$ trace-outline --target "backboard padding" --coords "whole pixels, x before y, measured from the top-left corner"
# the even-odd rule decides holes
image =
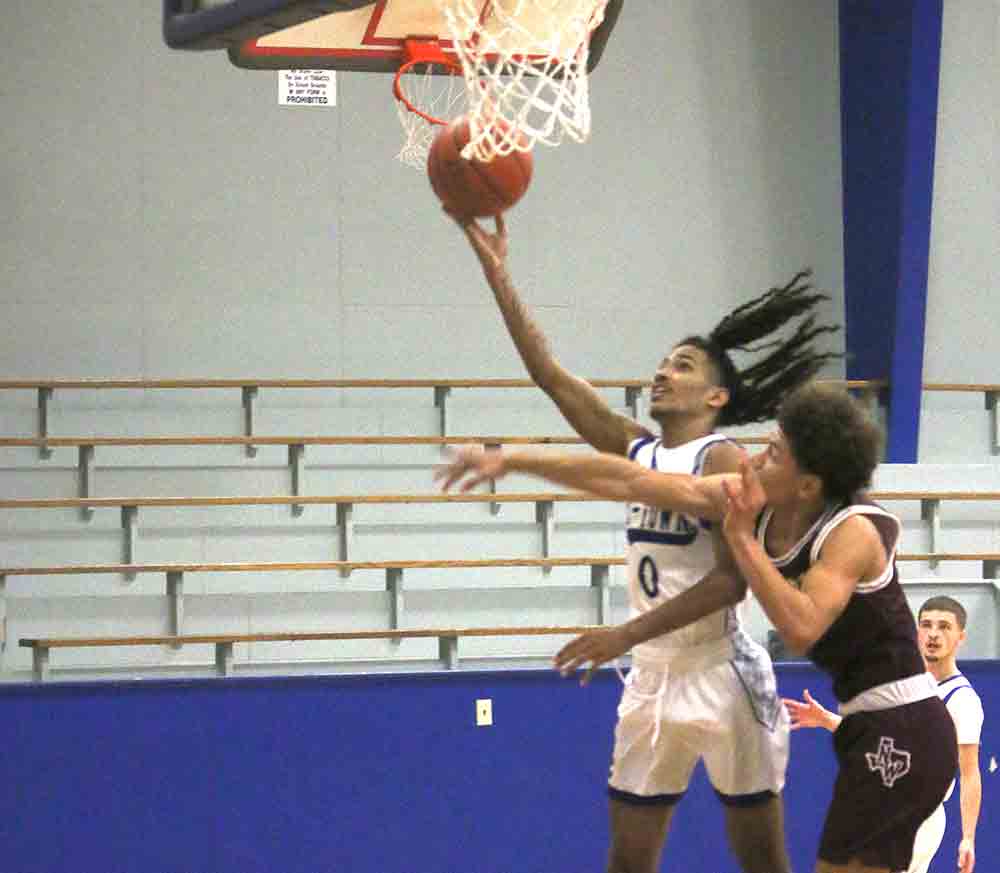
[[[417,36],[437,38],[442,48],[449,53],[451,44],[443,14],[435,0],[379,0],[363,7],[324,15],[280,31],[270,33],[229,49],[230,60],[237,66],[250,69],[334,69],[369,72],[394,72],[404,60],[403,43],[405,39]],[[610,0],[604,22],[591,39],[589,69],[595,66],[622,4],[623,0]]]

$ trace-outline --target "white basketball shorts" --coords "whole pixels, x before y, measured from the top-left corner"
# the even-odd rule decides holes
[[[610,795],[625,802],[673,804],[684,794],[697,761],[703,759],[710,781],[725,804],[742,805],[765,799],[783,789],[789,749],[789,718],[777,693],[773,667],[765,650],[745,637],[740,638],[731,657],[673,659],[669,664],[635,664],[627,677],[619,709],[609,787]]]

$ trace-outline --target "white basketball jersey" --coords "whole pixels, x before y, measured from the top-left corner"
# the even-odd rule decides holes
[[[665,601],[689,589],[710,572],[715,565],[711,523],[668,510],[632,503],[627,506],[626,528],[629,599],[633,616],[653,610]],[[677,652],[694,646],[721,640],[739,628],[739,617],[736,609],[731,607],[709,615],[687,626],[655,638],[634,647],[633,657],[643,660],[668,660]],[[629,447],[629,458],[650,469],[673,473],[700,474],[707,448],[712,444],[727,438],[719,434],[712,434],[672,448],[665,448],[658,439],[646,437],[635,440]]]

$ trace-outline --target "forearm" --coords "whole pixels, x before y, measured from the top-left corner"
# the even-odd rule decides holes
[[[976,830],[980,813],[982,793],[981,775],[977,767],[972,773],[962,773],[960,777],[960,806],[962,829],[962,838],[967,839],[974,842]]]
[[[641,643],[686,626],[708,615],[740,602],[746,594],[746,584],[733,572],[716,569],[712,571],[691,588],[661,604],[657,607],[626,622],[622,627],[628,639],[630,648]]]
[[[575,453],[571,454],[529,450],[507,452],[504,461],[506,472],[517,472],[540,477],[564,486],[588,492],[605,499],[622,502],[636,502],[706,518],[719,518],[719,513],[706,478],[682,474],[671,474],[649,471],[637,464],[622,457],[602,452],[589,454]]]
[[[508,331],[523,362],[532,380],[544,390],[548,389],[555,376],[555,363],[547,339],[535,323],[519,296],[505,265],[490,266],[485,269],[486,276]]]
[[[812,630],[812,621],[815,610],[811,599],[788,582],[775,568],[760,543],[749,534],[729,539],[733,558],[767,616],[789,648],[796,653],[803,653],[809,649],[816,638]]]

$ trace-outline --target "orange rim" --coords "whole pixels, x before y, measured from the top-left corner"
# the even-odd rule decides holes
[[[403,77],[418,65],[430,65],[442,68],[440,75],[462,76],[462,69],[459,63],[445,54],[436,40],[406,39],[404,43],[405,62],[398,68],[394,78],[393,91],[395,98],[411,112],[432,124],[445,126],[448,121],[429,114],[413,103],[407,95],[403,85]]]

